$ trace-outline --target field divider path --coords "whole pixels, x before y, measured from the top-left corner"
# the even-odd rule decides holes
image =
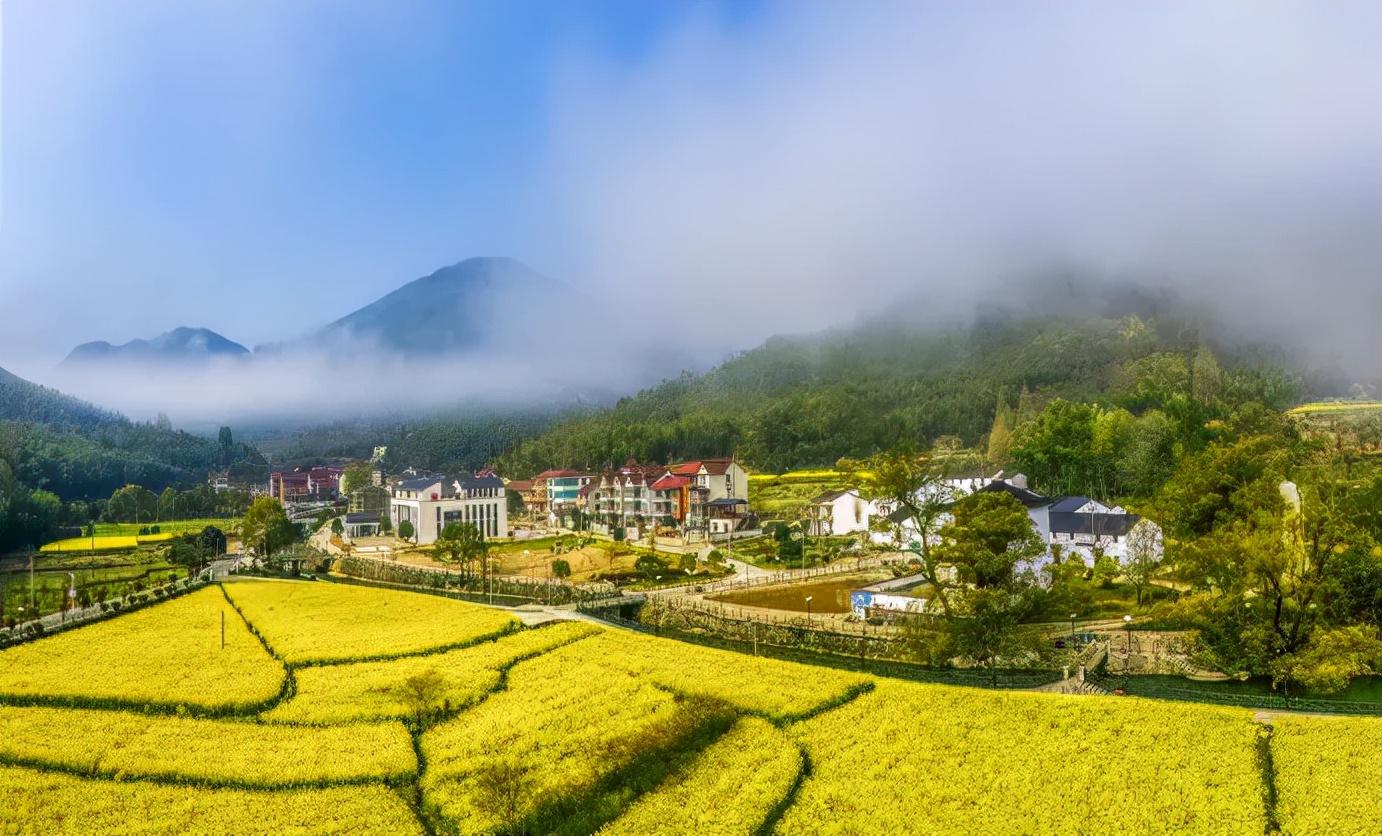
[[[284,659],[273,647],[267,639],[248,618],[227,592],[223,583],[216,583],[227,602],[240,618],[250,633],[260,642],[263,647],[284,669],[284,680],[278,695],[252,713],[261,714],[292,698],[296,692],[296,679],[293,672],[293,666]]]
[[[427,767],[427,761],[422,745],[422,735],[432,727],[457,718],[463,714],[474,709],[495,695],[507,690],[509,672],[519,664],[535,659],[588,638],[595,634],[577,635],[557,645],[541,648],[508,660],[497,668],[498,678],[494,686],[477,699],[448,712],[438,714],[432,717],[424,724],[413,721],[405,722],[417,762],[417,769],[413,778],[408,785],[408,798],[405,799],[427,836],[434,836],[439,830],[438,823],[423,801],[422,783]]]
[[[795,802],[800,789],[812,773],[812,762],[809,753],[803,745],[793,740],[801,759],[800,766],[794,779],[787,791],[772,809],[764,820],[754,832],[754,836],[771,836],[774,832],[778,823]]]

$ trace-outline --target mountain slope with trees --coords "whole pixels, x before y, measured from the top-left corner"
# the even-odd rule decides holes
[[[43,542],[64,519],[63,501],[102,500],[125,485],[134,484],[155,492],[174,486],[204,485],[208,469],[231,467],[258,473],[266,463],[255,449],[235,441],[227,428],[214,440],[173,429],[165,417],[154,423],[140,423],[0,370],[0,550]]]
[[[1211,374],[1227,399],[1256,400],[1280,408],[1296,400],[1304,385],[1301,375],[1284,369],[1280,357],[1258,349],[1209,343],[1184,321],[1127,316],[1112,318],[1023,317],[992,315],[964,328],[925,329],[901,324],[874,325],[808,337],[777,337],[701,376],[686,374],[624,399],[607,411],[566,418],[541,436],[521,443],[500,459],[506,473],[525,474],[551,467],[597,468],[633,458],[656,460],[735,453],[752,468],[769,471],[830,465],[841,457],[863,457],[903,442],[927,447],[942,437],[964,446],[1011,445],[1003,439],[1054,399],[1101,403],[1138,412],[1163,402],[1175,387],[1191,387],[1196,369],[1203,383]]]

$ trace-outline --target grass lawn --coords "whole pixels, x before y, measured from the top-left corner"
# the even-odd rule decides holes
[[[157,525],[162,533],[179,533],[187,531],[200,531],[207,526],[215,526],[225,531],[230,527],[239,523],[239,518],[199,518],[195,519],[180,520],[145,523],[96,523],[96,533],[98,537],[103,535],[116,536],[125,536],[138,535],[141,528]]]

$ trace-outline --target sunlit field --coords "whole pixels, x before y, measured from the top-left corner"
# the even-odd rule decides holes
[[[162,604],[0,652],[0,809],[22,817],[21,833],[187,832],[688,833],[1072,832],[1076,831],[1262,833],[1274,815],[1263,772],[1262,747],[1271,747],[1282,814],[1303,833],[1349,832],[1376,804],[1340,807],[1318,787],[1349,788],[1360,798],[1375,796],[1366,778],[1382,770],[1382,720],[1292,721],[1273,738],[1249,711],[1129,698],[1000,692],[904,682],[710,649],[593,623],[565,622],[523,629],[501,610],[415,593],[322,582],[236,579]]]

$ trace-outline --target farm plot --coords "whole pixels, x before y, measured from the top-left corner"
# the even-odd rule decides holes
[[[154,779],[212,785],[266,788],[398,780],[412,776],[417,767],[410,737],[401,723],[353,724],[322,728],[279,726],[238,721],[151,715],[114,711],[0,706],[0,763],[54,768],[91,776]]]
[[[86,779],[64,774],[24,768],[0,766],[0,810],[4,810],[6,832],[49,835],[233,833],[297,834],[318,833],[367,833],[420,834],[424,831],[401,796],[386,786],[370,785],[301,790],[257,791]]]
[[[462,833],[507,832],[589,832],[614,817],[638,793],[656,784],[665,772],[668,758],[702,736],[713,736],[732,722],[732,714],[720,703],[674,696],[645,678],[620,675],[583,641],[514,667],[508,689],[461,716],[422,734],[422,751],[428,767],[422,781],[424,804],[447,823],[446,829]]]
[[[517,628],[518,622],[512,616],[490,608],[435,596],[336,583],[239,579],[224,584],[228,598],[287,664],[298,665],[384,659],[463,646],[496,637]]]
[[[1245,711],[1123,698],[1065,698],[1060,695],[991,693],[964,689],[890,682],[848,705],[792,727],[791,734],[807,748],[813,770],[780,823],[781,832],[965,832],[980,822],[992,832],[1063,833],[1087,831],[1140,833],[1163,832],[1263,833],[1267,820],[1257,749],[1262,730]]]
[[[1311,717],[1286,716],[1274,719],[1271,747],[1276,774],[1277,816],[1284,832],[1295,834],[1336,834],[1357,833],[1374,827],[1382,818],[1382,796],[1376,789],[1382,782],[1382,720],[1373,718]]]
[[[685,833],[752,834],[770,818],[776,808],[785,801],[803,766],[802,755],[793,742],[780,730],[762,719],[746,718],[737,722],[731,731],[667,779],[664,784],[639,799],[623,815],[599,831],[604,836],[637,836],[655,832]]]
[[[537,655],[599,632],[601,628],[580,622],[568,622],[516,633],[464,649],[384,661],[309,667],[296,671],[297,694],[264,715],[265,719],[279,722],[334,723],[362,720],[403,719],[430,708],[446,714],[473,704],[498,687],[504,668],[524,658]],[[416,697],[409,698],[406,683],[414,677],[432,677],[434,682],[420,707]]]
[[[246,627],[217,588],[204,588],[164,603],[0,652],[0,700],[58,703],[89,706],[186,707],[221,713],[242,712],[272,701],[283,688],[285,672]]]

